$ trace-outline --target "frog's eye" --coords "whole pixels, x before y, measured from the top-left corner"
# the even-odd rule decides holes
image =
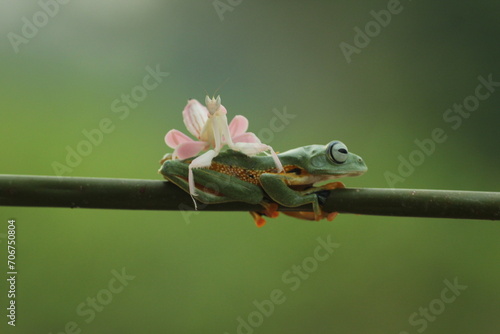
[[[339,141],[333,141],[328,145],[327,149],[327,153],[330,159],[334,162],[340,164],[344,163],[347,159],[348,155],[348,150],[346,146],[346,145]]]

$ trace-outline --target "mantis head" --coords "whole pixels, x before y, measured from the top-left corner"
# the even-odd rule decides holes
[[[207,95],[205,98],[205,103],[206,107],[211,115],[214,115],[221,107],[221,99],[219,95],[215,98],[213,97],[211,98]]]

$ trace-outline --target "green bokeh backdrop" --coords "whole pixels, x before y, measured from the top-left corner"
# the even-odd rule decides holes
[[[103,118],[111,119],[115,128],[66,176],[160,179],[158,160],[169,150],[162,138],[171,127],[185,131],[180,113],[188,98],[203,99],[206,91],[211,94],[218,89],[230,117],[239,113],[250,119],[250,131],[264,136],[277,109],[295,116],[283,129],[261,139],[279,151],[339,139],[368,162],[368,174],[344,181],[348,187],[388,187],[500,191],[499,121],[500,89],[490,94],[455,130],[442,118],[447,109],[474,94],[480,75],[500,82],[499,4],[492,1],[401,1],[398,14],[347,62],[341,50],[342,41],[354,46],[355,27],[362,29],[375,18],[369,12],[386,9],[389,1],[215,1],[230,7],[219,16],[212,1],[95,1],[75,0],[60,6],[57,13],[15,52],[8,33],[22,34],[23,17],[30,21],[41,8],[39,2],[6,2],[1,5],[0,146],[0,174],[54,175],[53,162],[65,163],[67,145],[74,149],[85,138],[81,131],[95,129]],[[467,220],[421,219],[342,215],[332,222],[308,222],[282,216],[258,230],[247,213],[196,213],[186,216],[178,212],[158,212],[0,207],[0,270],[5,273],[7,219],[17,219],[18,262],[17,327],[6,325],[7,287],[5,279],[0,282],[1,333],[61,333],[72,320],[83,333],[238,333],[238,317],[259,324],[240,333],[430,333],[492,333],[499,329],[500,291],[500,229],[495,222]],[[404,181],[391,185],[386,181],[387,172],[398,173],[399,157],[407,158],[418,148],[413,141],[428,139],[435,128],[443,128],[447,137]],[[170,73],[124,120],[112,110],[111,103],[142,83],[148,66]],[[341,244],[326,261],[320,262],[295,291],[282,278],[293,265],[309,264],[320,237]],[[123,270],[135,277],[92,318],[77,314],[78,306],[89,298],[104,298],[113,272]],[[255,301],[264,301],[278,288],[286,299],[259,323]],[[468,287],[450,304],[439,303],[445,280],[455,281]],[[408,322],[413,313],[430,306],[435,315],[414,317],[417,324]]]

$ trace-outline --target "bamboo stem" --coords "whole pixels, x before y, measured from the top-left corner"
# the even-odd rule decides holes
[[[193,203],[189,195],[170,182],[154,180],[95,178],[12,175],[0,175],[0,206],[43,207],[89,208],[137,210],[194,210]],[[472,219],[500,220],[500,193],[492,192],[394,189],[346,188],[332,190],[323,206],[325,211],[373,215]],[[260,210],[262,206],[237,202],[209,205],[199,205],[199,211],[253,211]],[[311,206],[304,206],[293,208],[280,206],[278,211],[312,211]]]

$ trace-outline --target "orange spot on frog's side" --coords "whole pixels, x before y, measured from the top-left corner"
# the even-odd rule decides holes
[[[213,162],[209,169],[223,174],[233,176],[245,182],[251,183],[259,186],[259,178],[262,173],[272,172],[275,168],[264,170],[256,170],[248,169],[236,166],[227,165],[215,162]]]
[[[226,175],[234,176],[243,181],[257,185],[260,185],[259,179],[261,174],[266,173],[276,173],[276,168],[271,168],[262,170],[258,170],[248,169],[242,167],[223,164],[213,161],[209,169]],[[301,168],[297,166],[293,165],[284,166],[285,173],[293,173],[299,175],[303,175],[307,172]]]

